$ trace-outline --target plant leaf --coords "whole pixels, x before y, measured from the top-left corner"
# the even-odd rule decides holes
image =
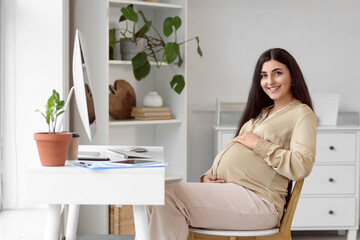
[[[51,108],[55,106],[55,102],[54,95],[50,96],[49,98],[46,106],[48,110],[53,109]]]
[[[64,104],[64,101],[59,101],[58,103],[57,101],[56,108],[57,111],[63,108]]]
[[[135,69],[133,67],[133,72],[136,79],[139,81],[142,79],[143,79],[150,73],[151,67],[149,61],[146,61],[146,63],[144,65],[139,68]]]
[[[44,113],[37,109],[36,111],[35,109],[35,112],[39,112],[46,120],[46,115]]]
[[[181,27],[182,23],[182,21],[180,17],[176,16],[175,16],[173,20],[173,25],[175,28],[175,30],[177,30]]]
[[[148,22],[140,29],[136,32],[135,37],[136,38],[143,38],[148,31],[150,30],[150,26],[152,25],[152,22],[150,21]]]
[[[55,116],[58,116],[64,113],[66,111],[61,111]]]
[[[60,97],[59,98],[59,94],[60,93],[56,92],[55,88],[53,91],[53,94],[55,102],[59,101]]]
[[[139,52],[136,56],[131,59],[132,65],[134,70],[138,69],[139,68],[140,68],[146,64],[146,62],[148,62],[147,56],[145,52],[143,51],[141,52]]]
[[[138,11],[138,12],[141,16],[145,24],[147,24],[152,21],[148,21],[141,10]]]
[[[124,17],[130,21],[137,22],[138,22],[138,15],[134,10],[132,5],[129,5],[129,6],[121,8],[121,11]]]
[[[178,57],[179,53],[179,44],[175,42],[167,42],[164,48],[164,52],[167,63],[170,64]]]
[[[173,27],[174,19],[171,17],[169,17],[165,19],[163,25],[163,32],[166,37],[168,37],[172,34],[173,30],[172,25]]]
[[[200,47],[199,42],[200,41],[198,36],[196,37],[197,45],[197,50],[198,54],[202,57],[203,55],[202,51]]]
[[[166,37],[169,37],[173,32],[173,27],[175,27],[175,31],[179,29],[182,23],[181,18],[177,16],[173,18],[171,17],[166,18],[163,24],[163,32]]]
[[[123,16],[125,15],[121,15],[119,19],[119,22],[122,22],[126,20],[127,19]]]
[[[181,66],[183,62],[183,60],[180,53],[179,52],[178,61],[178,65],[177,63],[178,67],[182,67]]]
[[[46,121],[48,125],[50,122],[50,117],[52,116],[52,112],[51,109],[48,109],[46,112]]]
[[[109,45],[113,48],[117,47],[116,46],[116,29],[114,28],[112,29],[110,29],[109,32]]]
[[[171,88],[177,93],[180,94],[184,88],[185,86],[185,81],[183,75],[175,75],[171,81],[170,84]]]

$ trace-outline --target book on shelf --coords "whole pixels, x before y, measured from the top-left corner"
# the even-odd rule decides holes
[[[170,108],[168,107],[133,107],[132,110],[134,112],[170,112]]]
[[[138,120],[168,120],[172,119],[171,116],[171,115],[167,116],[156,116],[140,117],[136,117],[133,119]]]
[[[147,117],[164,116],[171,116],[171,113],[169,111],[159,112],[136,112],[132,111],[131,114],[132,117]]]

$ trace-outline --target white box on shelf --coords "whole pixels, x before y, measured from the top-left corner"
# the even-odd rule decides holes
[[[315,94],[313,99],[314,105],[314,110],[316,115],[318,119],[318,125],[336,125],[337,121],[339,106],[340,95],[338,94]]]

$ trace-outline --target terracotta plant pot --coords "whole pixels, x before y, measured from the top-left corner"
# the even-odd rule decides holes
[[[72,139],[72,133],[64,132],[57,132],[54,134],[50,134],[47,132],[43,132],[41,133],[35,133],[34,138],[37,144],[39,155],[42,166],[64,166],[67,156],[69,148],[70,142]]]

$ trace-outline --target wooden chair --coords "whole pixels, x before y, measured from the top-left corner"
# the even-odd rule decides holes
[[[202,239],[211,240],[241,240],[245,239],[250,240],[291,240],[291,226],[292,222],[300,195],[303,184],[304,179],[296,181],[296,182],[287,204],[286,210],[281,221],[280,228],[276,228],[265,230],[242,231],[220,230],[213,230],[196,228],[190,227],[189,230],[188,240]],[[289,192],[291,192],[291,182],[289,185]]]

